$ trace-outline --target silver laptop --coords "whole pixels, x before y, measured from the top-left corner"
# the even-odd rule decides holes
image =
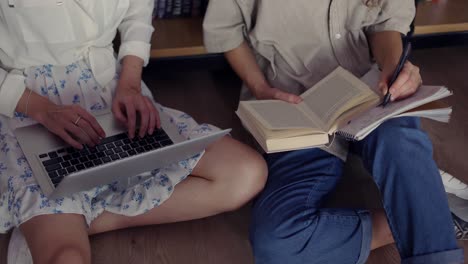
[[[88,190],[94,187],[126,179],[144,172],[163,167],[178,161],[192,157],[203,150],[212,143],[229,133],[230,129],[219,131],[192,139],[187,140],[179,134],[175,125],[171,123],[169,117],[162,112],[160,113],[161,129],[154,132],[152,136],[148,135],[142,138],[135,137],[132,141],[128,137],[126,131],[114,118],[109,112],[95,116],[106,133],[106,137],[100,144],[93,148],[86,148],[79,150],[70,147],[58,137],[51,133],[41,125],[35,125],[16,129],[15,134],[20,145],[44,194],[51,198],[63,197],[79,191]]]

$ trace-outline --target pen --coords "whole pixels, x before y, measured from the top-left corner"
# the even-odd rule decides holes
[[[399,75],[401,72],[409,56],[411,49],[411,42],[407,41],[404,48],[403,52],[399,60],[397,67],[394,72],[388,84],[388,88],[387,93],[386,93],[380,106],[385,107],[390,101],[391,96],[390,89],[390,88],[396,80]]]

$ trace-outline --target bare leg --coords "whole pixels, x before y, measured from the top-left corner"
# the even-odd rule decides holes
[[[72,214],[61,214],[37,216],[22,224],[20,228],[27,242],[35,263],[67,263],[71,264],[91,263],[91,256],[88,235],[128,227],[181,221],[205,217],[238,208],[255,196],[264,186],[267,174],[267,169],[262,157],[250,148],[226,136],[208,149],[193,171],[193,175],[177,185],[171,197],[160,206],[140,216],[128,217],[105,212],[92,223],[89,231],[86,230],[86,224],[83,216]]]
[[[384,209],[379,209],[371,211],[372,219],[372,237],[371,248],[372,250],[386,245],[394,243],[394,239],[393,238],[392,233],[388,224],[386,215]]]
[[[206,217],[223,212],[237,209],[254,197],[264,186],[267,174],[267,169],[263,158],[253,150],[245,145],[229,137],[225,137],[214,144],[208,149],[195,168],[192,175],[176,186],[174,192],[169,199],[159,206],[142,215],[130,217],[105,212],[92,222],[89,233],[94,234],[129,227],[182,221]]]
[[[48,264],[61,263],[74,264],[91,263],[91,256],[86,224],[83,216],[74,214],[55,214],[53,215],[44,215],[35,217],[21,225],[20,229],[25,237],[33,258],[34,263],[39,264]]]

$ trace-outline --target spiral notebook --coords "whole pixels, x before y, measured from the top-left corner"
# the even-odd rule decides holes
[[[360,79],[341,67],[339,67],[326,77],[302,94],[303,101],[299,104],[291,104],[276,100],[248,101],[241,101],[236,112],[244,125],[267,153],[314,147],[325,145],[330,142],[330,136],[336,134],[351,140],[361,140],[386,120],[401,116],[416,116],[428,118],[443,122],[448,122],[452,109],[436,101],[452,94],[448,89],[442,86],[423,86],[412,96],[404,100],[391,103],[384,108],[377,106],[381,100],[377,87],[380,72],[375,67]]]

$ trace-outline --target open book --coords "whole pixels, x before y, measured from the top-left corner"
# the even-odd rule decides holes
[[[361,140],[387,119],[400,116],[419,116],[433,119],[444,122],[448,122],[452,108],[429,103],[448,96],[452,94],[447,88],[439,86],[423,86],[412,96],[404,100],[393,102],[384,108],[377,106],[381,100],[377,90],[379,71],[374,68],[360,80],[343,68],[339,67],[326,77],[302,94],[303,101],[298,104],[292,104],[277,100],[247,101],[241,101],[236,112],[244,125],[267,153],[314,147],[327,144],[335,133],[351,140]]]

